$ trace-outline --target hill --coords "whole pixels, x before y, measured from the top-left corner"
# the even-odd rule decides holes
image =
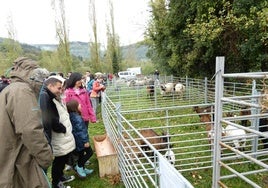
[[[148,47],[145,45],[136,43],[136,44],[127,45],[125,46],[121,46],[121,50],[123,58],[124,59],[128,58],[126,57],[131,57],[136,59],[136,61],[145,61],[149,59],[146,56],[147,50],[148,52]],[[72,55],[85,59],[87,59],[90,57],[89,48],[89,43],[76,41],[74,42],[70,42],[70,51]],[[56,44],[29,44],[21,43],[22,49],[23,47],[24,52],[37,54],[41,52],[42,50],[47,51],[54,51],[58,48]],[[5,39],[0,37],[0,44],[4,41],[4,40]],[[101,51],[102,57],[104,53],[104,50]]]
[[[134,44],[130,44],[132,45],[122,46],[121,48],[123,59],[127,58],[131,53],[132,55],[132,56],[136,58],[137,61],[144,61],[149,59],[146,56],[147,50],[148,52],[148,48],[146,45]],[[71,54],[77,57],[81,57],[84,59],[88,59],[90,56],[89,47],[89,43],[81,42],[78,41],[74,42],[70,42],[70,48]],[[35,47],[39,49],[44,50],[52,51],[56,50],[57,46],[58,45],[50,44],[36,44]],[[102,56],[104,52],[105,51],[101,51]]]

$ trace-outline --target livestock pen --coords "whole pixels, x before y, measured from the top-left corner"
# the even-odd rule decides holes
[[[165,96],[161,95],[159,85],[156,81],[154,87],[155,92],[153,97],[149,97],[146,92],[146,85],[142,86],[129,86],[124,82],[113,82],[102,96],[102,116],[106,130],[118,154],[119,164],[119,168],[122,179],[126,187],[181,187],[208,187],[216,187],[220,185],[228,187],[247,187],[251,185],[254,187],[263,187],[267,186],[266,177],[268,176],[266,167],[262,168],[258,165],[264,165],[267,161],[267,151],[262,147],[261,138],[256,135],[265,136],[257,131],[252,131],[256,117],[266,115],[258,112],[253,115],[244,115],[240,113],[249,110],[243,106],[253,103],[260,95],[255,95],[254,92],[262,90],[263,85],[259,83],[255,83],[255,80],[249,82],[243,78],[226,78],[222,84],[223,88],[220,92],[216,89],[216,94],[221,92],[225,100],[221,106],[221,111],[217,108],[211,112],[206,111],[198,114],[194,111],[194,107],[203,107],[214,106],[219,97],[215,97],[215,81],[207,79],[199,79],[168,77],[160,78],[159,83],[179,82],[185,85],[186,89],[182,96],[177,96],[172,94]],[[206,126],[207,122],[200,122],[200,115],[208,115],[215,118],[211,118],[211,124],[226,126],[230,122],[238,126],[241,124],[241,120],[249,120],[248,127],[244,127],[248,133],[244,136],[247,142],[246,147],[244,152],[239,151],[232,146],[234,138],[219,136],[221,130],[217,126],[213,129],[210,138]],[[156,150],[157,144],[152,144],[141,135],[140,131],[149,128],[153,129],[161,138],[168,136],[167,148]],[[175,161],[174,166],[165,159],[163,155],[171,149],[175,155]],[[148,151],[143,149],[141,143],[145,144],[151,149]],[[241,99],[240,105],[232,101],[236,98]],[[246,176],[252,182],[256,182],[253,185],[242,176]],[[235,117],[227,117],[226,113],[232,113]],[[221,165],[227,168],[222,169]],[[164,135],[160,134],[165,131]],[[251,106],[257,106],[257,104]]]

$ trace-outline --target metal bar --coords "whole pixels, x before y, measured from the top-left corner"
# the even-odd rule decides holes
[[[227,102],[238,104],[248,106],[257,108],[261,108],[261,106],[257,104],[255,104],[248,102],[236,100],[230,99],[231,98],[222,97],[222,99],[220,100]]]
[[[231,172],[235,174],[235,175],[239,177],[249,184],[253,186],[255,188],[262,188],[254,182],[247,178],[243,175],[235,170],[231,168],[227,165],[224,163],[220,161],[219,162],[220,164]]]
[[[213,152],[213,176],[212,187],[215,188],[219,188],[219,184],[218,183],[220,179],[220,165],[219,160],[220,162],[221,148],[220,143],[222,132],[221,120],[222,118],[222,103],[221,99],[223,96],[223,85],[224,81],[222,75],[223,73],[224,75],[224,57],[216,57],[216,72],[215,99],[215,122],[214,126],[215,132],[214,147]]]

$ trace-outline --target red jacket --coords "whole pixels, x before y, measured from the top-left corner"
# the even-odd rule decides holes
[[[105,86],[101,84],[97,79],[95,82],[94,80],[92,91],[90,95],[91,98],[95,98],[100,96],[100,92],[105,90]]]

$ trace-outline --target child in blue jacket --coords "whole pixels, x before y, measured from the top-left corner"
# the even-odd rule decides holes
[[[88,159],[93,155],[93,151],[90,145],[88,131],[84,121],[81,116],[81,105],[75,100],[70,100],[70,101],[66,103],[67,108],[70,116],[70,118],[72,125],[72,132],[74,136],[76,144],[76,148],[75,151],[78,156],[78,161],[76,166],[75,167],[77,174],[80,178],[85,178],[86,176],[87,175],[92,173],[93,171],[94,170],[85,168],[85,164]]]

